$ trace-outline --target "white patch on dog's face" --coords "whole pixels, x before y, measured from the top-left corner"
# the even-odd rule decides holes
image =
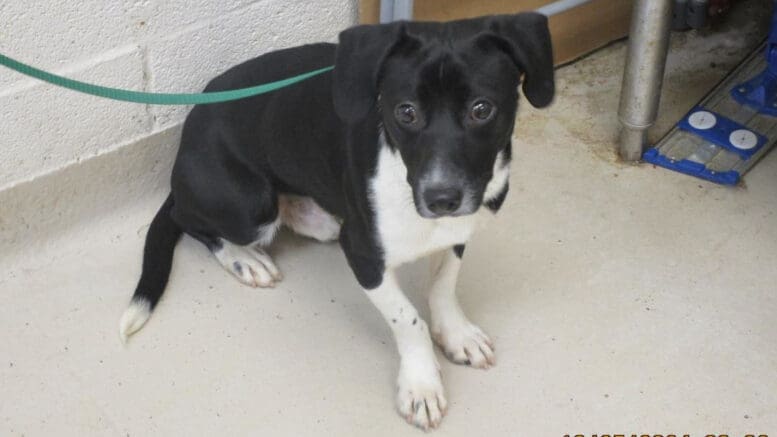
[[[431,170],[427,174],[424,178],[421,179],[422,184],[427,185],[440,185],[449,182],[445,174],[444,168],[442,164],[438,162],[433,165]]]
[[[407,169],[399,153],[394,151],[382,139],[375,176],[370,182],[370,196],[375,215],[377,233],[383,249],[386,266],[393,267],[436,251],[467,242],[475,228],[479,213],[455,217],[447,216],[431,219],[420,216],[414,203],[412,188],[407,181]]]

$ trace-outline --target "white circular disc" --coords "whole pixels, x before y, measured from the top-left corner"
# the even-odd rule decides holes
[[[704,130],[712,128],[716,124],[717,120],[714,114],[710,112],[706,111],[696,111],[689,116],[688,119],[689,124],[695,129]]]
[[[737,148],[741,150],[748,150],[753,148],[757,145],[758,141],[757,136],[752,132],[746,129],[740,129],[733,131],[730,135],[729,140],[732,145]]]

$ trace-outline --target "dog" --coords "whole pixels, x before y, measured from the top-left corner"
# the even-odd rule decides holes
[[[356,280],[392,330],[401,360],[397,382],[397,409],[409,422],[421,428],[437,427],[446,411],[447,403],[431,338],[452,362],[484,369],[494,364],[494,347],[488,336],[465,316],[454,292],[465,247],[480,215],[498,212],[507,194],[512,137],[520,90],[532,106],[541,108],[551,104],[555,90],[552,48],[546,17],[532,12],[445,22],[401,22],[353,27],[340,32],[338,44],[321,43],[270,52],[228,70],[208,83],[205,92],[249,87],[335,64],[334,70],[274,92],[227,103],[195,106],[186,119],[171,179],[171,193],[152,221],[146,237],[140,281],[119,325],[123,341],[146,323],[166,287],[176,244],[183,232],[205,244],[222,266],[243,284],[268,288],[283,277],[266,250],[281,225],[320,241],[338,240]],[[398,266],[426,256],[433,257],[433,283],[429,293],[430,325],[426,323],[400,289],[395,272]]]

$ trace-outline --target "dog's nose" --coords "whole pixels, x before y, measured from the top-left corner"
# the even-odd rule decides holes
[[[440,215],[449,214],[455,212],[461,204],[462,198],[462,192],[455,188],[443,188],[441,189],[427,189],[424,193],[424,199],[429,210],[434,213]]]

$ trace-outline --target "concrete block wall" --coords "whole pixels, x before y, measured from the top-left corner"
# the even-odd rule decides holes
[[[84,0],[77,2],[32,0],[0,2],[0,52],[29,64],[73,78],[108,86],[155,92],[198,92],[211,77],[232,65],[271,50],[317,41],[334,41],[339,31],[355,23],[357,19],[357,1],[353,0],[123,0],[116,1]],[[0,191],[142,140],[181,123],[189,108],[153,106],[116,102],[79,94],[33,80],[0,67]]]

